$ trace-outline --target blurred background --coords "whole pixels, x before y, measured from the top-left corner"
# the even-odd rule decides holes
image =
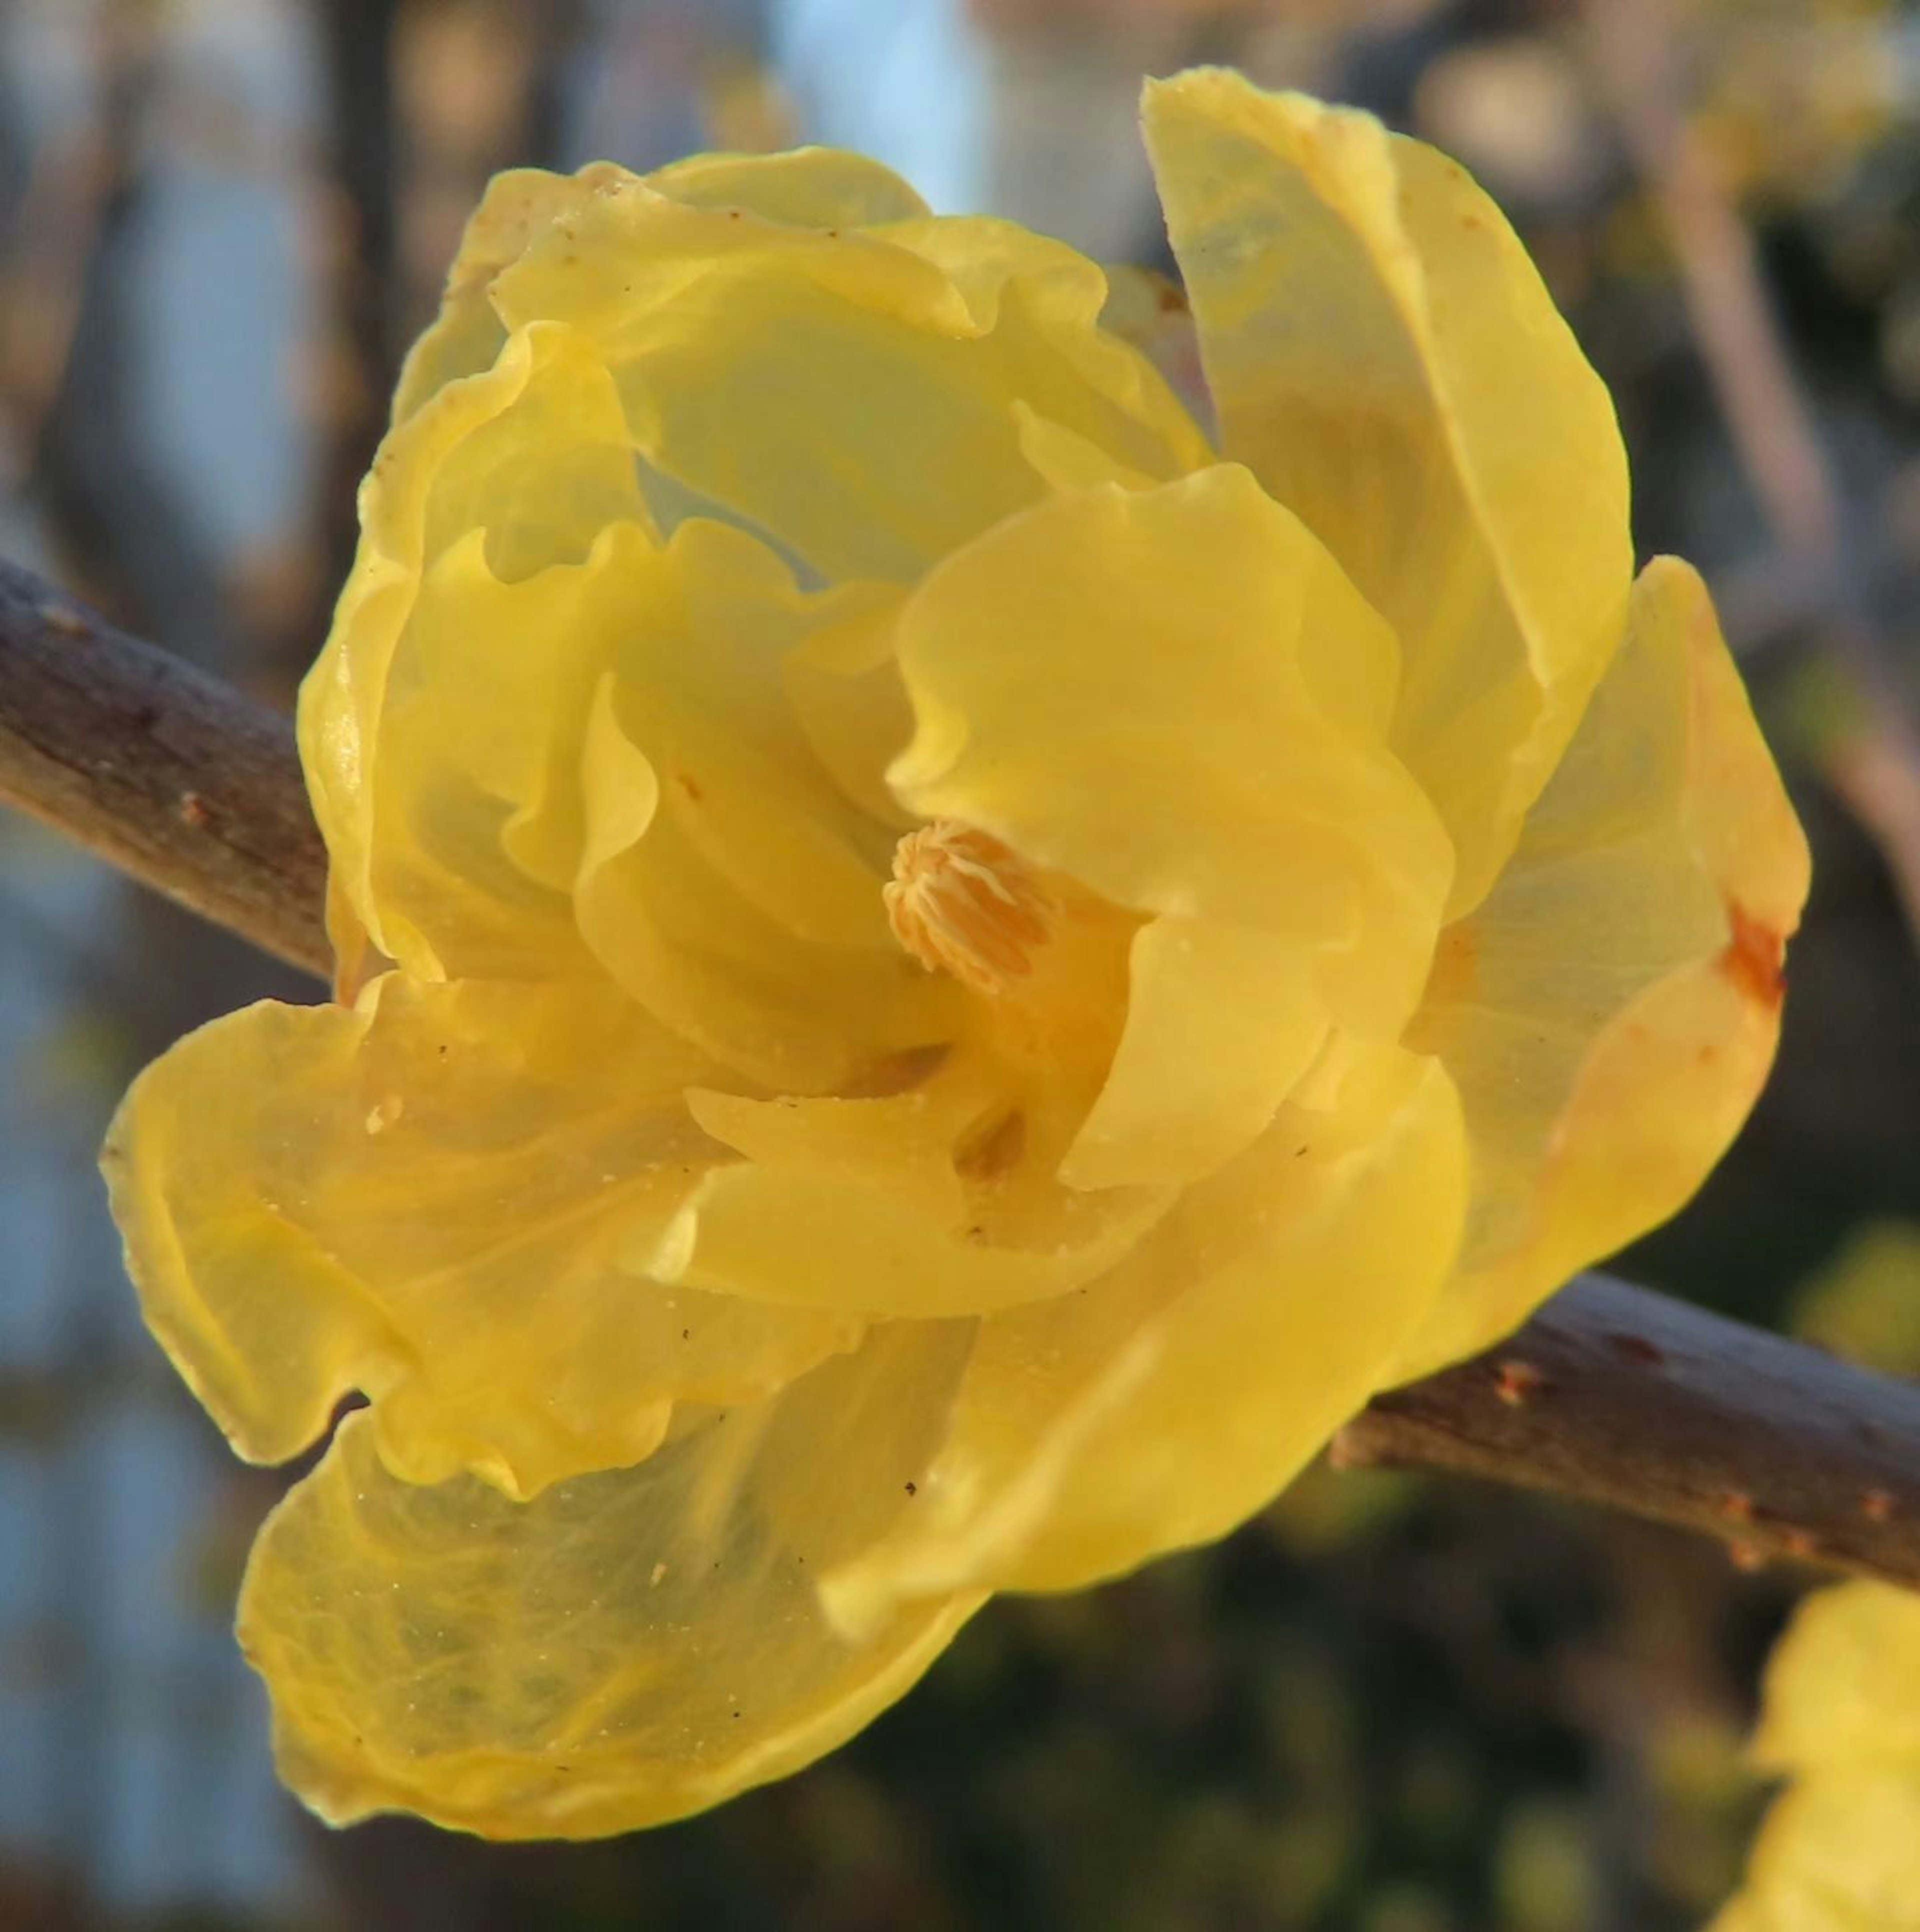
[[[1139,76],[1208,58],[1365,105],[1465,159],[1516,220],[1618,400],[1634,464],[1640,549],[1682,550],[1711,578],[1816,848],[1815,902],[1796,950],[1780,1072],[1736,1154],[1697,1204],[1620,1271],[1903,1372],[1920,1370],[1920,771],[1910,716],[1920,607],[1920,17],[1872,0],[12,0],[0,13],[0,546],[150,637],[283,704],[322,633],[398,354],[430,312],[462,218],[492,170],[822,140],[868,149],[902,169],[939,208],[1010,214],[1107,257],[1166,262],[1132,117]],[[1759,1664],[1796,1586],[1678,1535],[1459,1483],[1316,1473],[1228,1543],[1094,1594],[996,1605],[904,1705],[816,1770],[680,1827],[588,1848],[492,1848],[397,1821],[328,1834],[278,1790],[266,1755],[264,1702],[232,1646],[227,1618],[246,1544],[282,1479],[237,1467],[139,1328],[92,1167],[105,1116],[129,1072],[188,1026],[255,996],[313,991],[10,818],[0,818],[0,1927],[311,1928],[1118,1928],[1118,1932],[1677,1932],[1699,1925],[1731,1886],[1762,1796],[1740,1758]]]

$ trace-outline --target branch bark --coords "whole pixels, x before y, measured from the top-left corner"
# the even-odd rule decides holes
[[[0,560],[0,800],[20,807],[92,849],[110,864],[283,960],[326,978],[332,958],[323,926],[326,856],[307,802],[290,722],[179,658],[120,632],[60,591]]]
[[[1448,1471],[1598,1504],[1721,1538],[1743,1568],[1781,1558],[1920,1588],[1920,1386],[1858,1368],[1808,1346],[1602,1276],[1583,1276],[1563,1290],[1509,1340],[1485,1355],[1379,1397],[1335,1438],[1335,1466],[1419,1468]]]
[[[1589,1276],[1573,1283],[1498,1350],[1378,1399],[1336,1439],[1334,1462],[1451,1471],[1588,1502],[1721,1537],[1745,1564],[1780,1558],[1920,1588],[1920,1388],[1844,1364],[1814,1349],[1618,1282]],[[24,571],[0,562],[0,798],[25,808],[139,879],[294,964],[326,977],[332,964],[322,920],[326,866],[286,721],[176,659],[123,634]]]

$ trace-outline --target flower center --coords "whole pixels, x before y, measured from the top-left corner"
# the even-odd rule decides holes
[[[1034,874],[1008,847],[988,833],[957,821],[937,820],[903,837],[894,852],[892,880],[882,890],[892,929],[904,949],[931,970],[945,970],[961,983],[991,997],[1030,974],[1034,952],[1049,938],[1054,904]]]

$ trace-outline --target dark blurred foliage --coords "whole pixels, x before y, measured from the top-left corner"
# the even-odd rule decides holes
[[[282,1479],[235,1470],[129,1322],[93,1205],[76,1209],[39,1338],[0,1327],[0,1927],[367,1928],[1117,1928],[1118,1932],[1674,1932],[1700,1924],[1731,1885],[1760,1797],[1738,1756],[1759,1664],[1794,1587],[1667,1533],[1468,1486],[1316,1472],[1235,1538],[1096,1594],[990,1607],[907,1702],[815,1770],[680,1827],[598,1846],[494,1848],[397,1820],[329,1835],[266,1788],[260,1715],[219,1630],[251,1528]],[[1903,751],[1920,569],[1920,24],[1898,5],[1716,0],[1288,4],[1258,0],[974,0],[989,198],[1094,248],[1151,257],[1163,247],[1126,130],[1137,74],[1208,57],[1358,101],[1461,154],[1519,221],[1617,399],[1634,464],[1642,550],[1680,550],[1708,570],[1804,812],[1818,860],[1778,1078],[1735,1154],[1689,1213],[1620,1262],[1622,1271],[1761,1322],[1792,1324],[1903,1371],[1920,1366],[1920,782]],[[0,536],[139,629],[282,699],[316,642],[352,542],[352,488],[377,436],[388,385],[482,178],[510,161],[575,162],[590,148],[645,166],[695,146],[767,146],[819,133],[814,104],[861,89],[922,5],[388,0],[249,6],[39,0],[0,44]],[[13,830],[0,846],[0,1007],[27,1014],[8,1036],[0,1219],[17,1220],[49,1143],[76,1170],[127,1070],[198,1018],[286,985],[274,970]],[[276,181],[298,214],[294,508],[267,532],[212,534],[154,439],[140,308],[166,167],[180,158]],[[188,1444],[200,1516],[162,1573],[170,1601],[215,1647],[157,1720],[166,1750],[212,1724],[245,1744],[234,1783],[178,1793],[184,1879],[125,1868],[121,1672],[79,1612],[104,1599],[142,1622],[136,1571],[105,1526],[125,1513],[88,1432],[125,1408]],[[1718,220],[1748,241],[1780,357],[1756,422],[1730,429],[1727,358],[1685,254]],[[218,46],[223,15],[289,42],[308,104],[289,125],[238,115],[181,46]],[[1822,452],[1846,596],[1781,506],[1798,421]],[[1694,230],[1671,230],[1658,157],[1626,133],[1634,115],[1666,117],[1708,188]],[[248,1885],[212,1886],[225,1834],[273,1838]]]

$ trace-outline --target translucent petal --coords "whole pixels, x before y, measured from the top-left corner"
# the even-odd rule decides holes
[[[944,1442],[919,1484],[914,1510],[884,1542],[836,1568],[825,1593],[835,1617],[856,1630],[920,1594],[976,1586],[1064,1588],[1120,1572],[1156,1554],[1222,1534],[1262,1504],[1370,1395],[1453,1264],[1465,1204],[1465,1149],[1456,1100],[1442,1069],[1388,1047],[1366,1054],[1333,1115],[1288,1108],[1252,1149],[1183,1194],[1178,1207],[1111,1274],[1081,1293],[983,1320]]]
[[[468,223],[449,272],[437,316],[410,352],[400,373],[392,418],[396,425],[406,421],[448,383],[490,369],[506,343],[507,333],[490,300],[494,275],[524,250],[532,237],[584,204],[606,184],[631,177],[614,165],[598,162],[569,177],[534,169],[506,170],[492,177]]]
[[[849,599],[840,617],[815,627],[788,655],[783,668],[788,691],[798,724],[823,770],[844,796],[875,822],[898,835],[917,824],[914,815],[902,810],[885,783],[885,770],[911,738],[914,717],[896,659],[898,621],[905,593],[893,586],[865,588],[856,602],[849,586]]]
[[[1796,1781],[1768,1812],[1756,1844],[1745,1886],[1714,1924],[1712,1932],[1920,1932],[1920,1598],[1883,1584],[1852,1581],[1804,1598],[1768,1663],[1755,1756],[1766,1769],[1790,1774]]]
[[[1796,1774],[1851,1768],[1903,1772],[1920,1791],[1920,1597],[1888,1585],[1858,1581],[1820,1591],[1804,1599],[1766,1666],[1763,1714],[1754,1747],[1756,1758],[1768,1770]]]
[[[1223,922],[1162,918],[1144,926],[1132,941],[1127,1018],[1108,1079],[1067,1155],[1062,1177],[1076,1187],[1109,1186],[1159,1180],[1180,1184],[1202,1178],[1258,1138],[1312,1060],[1328,1031],[1327,1006],[1316,988],[1300,948],[1288,938]]]
[[[637,184],[596,196],[574,220],[548,229],[495,283],[496,304],[510,324],[558,317],[590,334],[615,374],[636,446],[661,472],[776,538],[828,580],[863,575],[903,581],[1039,494],[1020,453],[1012,405],[1031,387],[1055,399],[1050,410],[1121,436],[1131,461],[1151,454],[1156,474],[1176,473],[1198,446],[1196,431],[1136,352],[1100,334],[1078,292],[1050,284],[1035,322],[1023,294],[987,308],[967,298],[1006,269],[972,230],[935,248],[945,224],[909,224],[914,248],[884,238],[891,230],[818,231],[774,224],[736,209],[690,208]]]
[[[357,1010],[260,1005],[213,1023],[179,1043],[135,1083],[110,1130],[105,1159],[112,1203],[148,1323],[239,1452],[254,1461],[284,1460],[322,1433],[338,1400],[357,1388],[374,1396],[381,1448],[394,1468],[421,1481],[471,1468],[512,1493],[526,1494],[576,1472],[634,1461],[658,1443],[671,1399],[733,1401],[765,1393],[859,1338],[857,1324],[812,1311],[741,1308],[642,1280],[621,1264],[623,1250],[656,1238],[716,1148],[688,1118],[679,1094],[715,1070],[592,983],[424,985],[392,974],[372,984]]]
[[[1243,461],[1321,538],[1402,640],[1405,681],[1394,742],[1438,806],[1460,853],[1450,910],[1472,908],[1488,888],[1574,729],[1616,641],[1631,570],[1625,464],[1611,405],[1500,212],[1453,162],[1358,112],[1262,90],[1226,71],[1202,69],[1147,88],[1146,131],[1169,232],[1187,283],[1226,455]]]
[[[1383,901],[1406,904],[1411,923],[1430,920],[1446,884],[1447,842],[1416,787],[1366,722],[1361,684],[1391,690],[1393,641],[1307,531],[1231,466],[1148,492],[1096,490],[1042,506],[947,560],[908,602],[901,620],[900,658],[918,728],[888,777],[901,801],[923,818],[945,817],[986,828],[1032,860],[1077,879],[1117,904],[1164,914],[1228,918],[1322,940],[1347,937],[1370,878]]]
[[[362,541],[327,644],[301,692],[299,747],[338,888],[382,952],[423,977],[515,976],[532,966],[560,970],[569,950],[564,901],[550,890],[550,847],[565,824],[534,830],[553,772],[576,761],[585,696],[620,632],[621,606],[648,602],[649,533],[617,398],[605,371],[574,334],[544,326],[516,338],[489,373],[446,386],[391,433],[362,494]],[[524,808],[532,870],[514,867],[502,843],[509,819]]]
[[[1432,987],[1408,1041],[1444,1060],[1461,1091],[1474,1148],[1476,1198],[1463,1268],[1406,1366],[1408,1376],[1491,1343],[1573,1274],[1668,1217],[1696,1190],[1738,1130],[1765,1079],[1778,1036],[1783,945],[1797,924],[1808,884],[1807,850],[1697,575],[1675,560],[1658,560],[1636,585],[1626,641],[1492,896],[1443,938]]]
[[[886,239],[939,266],[959,289],[982,334],[979,356],[1019,406],[1091,443],[1145,478],[1164,482],[1210,464],[1214,452],[1197,425],[1148,358],[1102,325],[1109,300],[1108,278],[1097,266],[1064,244],[1002,219],[952,217],[892,224],[883,231]]]
[[[1740,1892],[1712,1922],[1708,1932],[1920,1932],[1920,1774],[1900,1776],[1857,1773],[1823,1775],[1796,1786],[1774,1803],[1761,1828],[1748,1880]]]
[[[888,774],[897,796],[917,814],[983,827],[1030,862],[1078,880],[1113,904],[1175,922],[1137,946],[1126,1040],[1076,1178],[1186,1178],[1258,1133],[1330,1019],[1389,1036],[1405,1022],[1425,978],[1451,858],[1438,819],[1384,740],[1395,674],[1393,640],[1312,536],[1235,466],[1144,492],[1104,488],[1057,500],[1000,527],[941,566],[907,603],[900,622],[899,660],[916,721],[916,737]],[[1245,999],[1198,1020],[1191,1000],[1231,981]],[[1162,1136],[1155,1126],[1156,1080],[1165,1088]],[[1163,1173],[1153,1166],[1156,1140],[1173,1162]]]
[[[654,171],[646,177],[648,187],[686,206],[709,208],[740,208],[771,221],[802,227],[851,227],[923,218],[928,213],[925,203],[908,183],[879,162],[847,151],[813,146],[775,154],[707,154],[693,156]]]
[[[1210,438],[1217,426],[1202,364],[1197,329],[1185,291],[1175,280],[1160,271],[1132,264],[1110,263],[1105,266],[1108,286],[1108,300],[1101,316],[1102,327],[1143,352]]]
[[[1065,1292],[1102,1274],[1127,1252],[1172,1203],[1169,1190],[1144,1186],[1072,1192],[1051,1182],[1053,1162],[1032,1149],[1024,1180],[1046,1198],[1019,1202],[1028,1225],[1010,1226],[999,1202],[1010,1177],[964,1172],[979,1128],[1003,1120],[1009,1104],[994,1070],[958,1056],[932,1078],[899,1095],[875,1100],[783,1100],[763,1103],[697,1092],[690,1103],[703,1127],[749,1156],[745,1163],[712,1170],[692,1193],[645,1264],[650,1274],[728,1294],[860,1314],[929,1319],[976,1314]]]
[[[740,767],[725,738],[709,733],[700,742],[718,775],[710,790],[709,766],[678,762],[687,748],[674,745],[666,779],[635,739],[659,721],[642,714],[640,694],[603,680],[590,710],[581,772],[587,835],[573,902],[582,936],[614,979],[659,1019],[740,1076],[786,1094],[849,1088],[875,1063],[906,1049],[950,1040],[958,1026],[955,988],[926,974],[884,935],[876,946],[828,945],[790,930],[743,886],[776,881],[752,847],[750,821],[736,823],[742,838],[728,848],[749,871],[724,874],[726,828],[701,821],[710,799],[718,804]],[[788,826],[784,849],[795,850],[804,827]],[[878,919],[881,874],[871,874],[871,898]],[[768,826],[770,845],[779,846],[781,827]]]
[[[865,586],[810,596],[800,592],[785,567],[763,543],[716,522],[694,519],[676,529],[670,547],[685,608],[683,622],[630,625],[614,696],[624,729],[664,776],[667,803],[692,846],[746,898],[795,937],[830,946],[896,953],[880,894],[894,842],[851,810],[821,770],[794,712],[783,676],[783,662],[812,627],[836,626],[846,612],[866,610],[874,594]]]
[[[274,1696],[276,1751],[283,1775],[312,1807],[336,1824],[397,1808],[493,1838],[590,1837],[679,1818],[802,1766],[838,1744],[908,1688],[980,1600],[977,1594],[916,1604],[851,1644],[826,1626],[812,1579],[855,1531],[872,1534],[911,1504],[908,1491],[943,1418],[956,1350],[909,1364],[861,1355],[771,1401],[712,1414],[635,1468],[577,1478],[519,1504],[469,1478],[422,1487],[395,1480],[375,1454],[368,1418],[349,1417],[324,1461],[274,1512],[257,1540],[241,1600],[241,1640]]]
[[[1023,402],[1015,405],[1022,453],[1034,471],[1053,490],[1069,494],[1110,483],[1130,490],[1150,488],[1155,479],[1120,460],[1100,444],[1040,415]]]
[[[496,174],[466,226],[436,320],[412,349],[403,370],[394,411],[396,422],[409,416],[445,383],[490,368],[507,336],[490,300],[492,279],[542,231],[576,214],[598,194],[635,180],[628,170],[596,162],[568,176],[526,168]],[[778,155],[698,155],[656,171],[646,179],[653,190],[692,207],[748,208],[770,220],[807,226],[848,226],[911,219],[926,214],[926,206],[908,185],[884,166],[860,155],[812,147]]]
[[[978,1238],[964,1225],[944,1222],[900,1196],[881,1175],[871,1183],[830,1178],[795,1168],[751,1163],[712,1170],[663,1240],[650,1269],[664,1280],[682,1281],[766,1303],[868,1316],[904,1316],[928,1319],[984,1312],[1063,1294],[1097,1277],[1124,1256],[1166,1210],[1166,1193],[1146,1187],[1063,1196],[1063,1207],[1074,1203],[1073,1227],[1048,1247],[1018,1248]]]

